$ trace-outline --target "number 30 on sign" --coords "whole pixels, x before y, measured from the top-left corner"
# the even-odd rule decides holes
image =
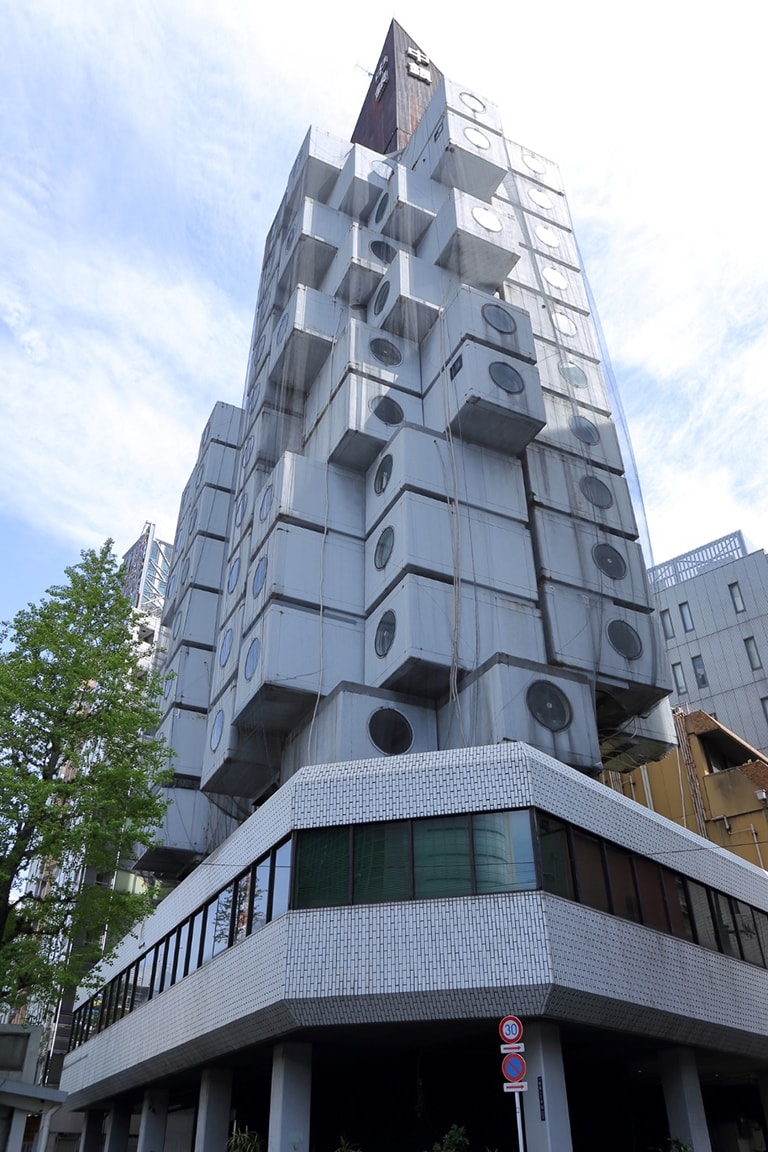
[[[518,1017],[511,1015],[507,1015],[501,1020],[499,1026],[499,1032],[502,1039],[505,1043],[511,1044],[519,1042],[523,1033],[523,1025]]]

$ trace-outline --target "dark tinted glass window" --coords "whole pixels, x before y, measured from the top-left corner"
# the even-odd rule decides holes
[[[375,902],[409,899],[410,895],[410,827],[407,821],[400,821],[355,827],[354,832],[354,853],[353,898],[356,903]]]
[[[568,899],[574,899],[574,891],[569,852],[567,829],[563,823],[543,813],[538,813],[537,817],[543,886],[546,891]]]
[[[731,902],[736,926],[744,959],[751,963],[762,966],[764,965],[764,959],[758,935],[752,908],[738,900],[732,898]]]
[[[603,862],[602,848],[599,840],[574,829],[572,833],[573,859],[578,902],[606,912],[610,910],[610,905]]]
[[[662,874],[659,865],[655,862],[643,857],[636,857],[635,862],[635,871],[638,887],[642,920],[645,925],[664,932],[670,932],[670,926],[662,883]]]
[[[427,897],[470,895],[472,890],[468,817],[462,815],[414,821],[413,827],[414,893],[416,898]]]
[[[707,892],[705,887],[689,879],[686,884],[688,892],[690,910],[695,928],[697,941],[701,946],[706,947],[715,951],[719,951],[718,943]]]
[[[718,892],[712,892],[712,901],[717,933],[722,951],[727,955],[738,959],[742,958],[736,926],[728,897]]]
[[[350,837],[348,828],[324,828],[303,831],[299,837],[296,867],[296,908],[309,908],[349,903],[349,874],[350,868],[349,851]]]
[[[478,893],[503,892],[516,891],[535,888],[537,884],[529,811],[524,810],[474,814],[472,821],[476,889]]]
[[[287,912],[289,904],[291,869],[292,846],[290,841],[286,841],[276,849],[274,853],[271,902],[269,915],[271,921]]]
[[[631,855],[620,847],[606,842],[605,849],[613,911],[615,915],[637,922],[641,920],[639,903]]]
[[[680,938],[690,941],[694,941],[694,935],[686,887],[681,876],[662,868],[662,875],[672,933]]]

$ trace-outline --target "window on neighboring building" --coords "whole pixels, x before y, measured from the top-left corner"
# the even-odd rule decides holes
[[[687,687],[681,663],[674,663],[671,665],[676,692],[680,694],[687,692]]]
[[[667,640],[673,638],[675,634],[670,612],[666,609],[662,609],[660,613],[661,624],[664,636]]]
[[[702,688],[708,686],[708,681],[702,657],[700,655],[696,655],[691,658],[692,665],[697,687]]]
[[[689,632],[694,630],[694,626],[688,602],[683,602],[678,605],[683,626],[685,632]]]
[[[729,584],[729,590],[734,609],[738,613],[745,611],[745,607],[738,582]]]
[[[744,643],[751,669],[758,670],[762,668],[762,664],[760,656],[754,637],[749,636],[744,639]]]

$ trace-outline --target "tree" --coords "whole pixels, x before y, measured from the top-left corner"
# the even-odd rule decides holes
[[[169,779],[169,752],[163,741],[149,736],[159,721],[159,679],[146,669],[146,646],[137,639],[136,616],[123,592],[120,570],[108,540],[100,551],[83,551],[80,563],[66,570],[67,583],[50,589],[39,605],[30,605],[0,629],[0,981],[0,1005],[48,1004],[79,983],[88,969],[104,952],[105,932],[114,943],[150,910],[150,895],[114,890],[110,882],[121,859],[134,857],[136,845],[151,845],[166,806],[160,789]]]

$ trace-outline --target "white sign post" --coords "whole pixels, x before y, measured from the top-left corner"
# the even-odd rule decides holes
[[[523,1025],[517,1016],[507,1015],[500,1021],[499,1032],[503,1042],[500,1046],[503,1057],[502,1070],[505,1080],[503,1087],[504,1092],[513,1092],[515,1099],[519,1152],[525,1152],[525,1146],[522,1121],[522,1114],[520,1097],[522,1092],[527,1091],[527,1084],[524,1079],[526,1072],[526,1064],[523,1054],[526,1046],[520,1042],[523,1034]]]

